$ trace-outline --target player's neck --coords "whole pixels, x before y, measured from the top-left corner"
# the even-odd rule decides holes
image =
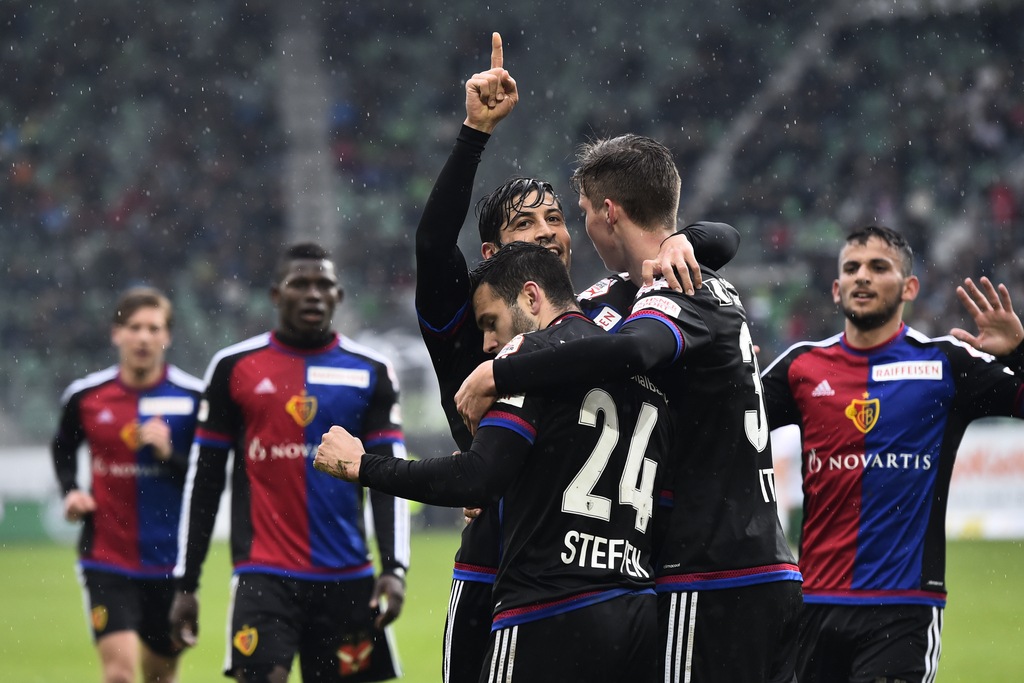
[[[881,345],[894,337],[900,331],[902,324],[902,314],[898,314],[881,326],[870,330],[863,330],[857,327],[847,318],[845,325],[845,341],[851,347],[857,349],[868,349]]]
[[[147,368],[132,368],[121,364],[119,375],[120,380],[124,385],[134,389],[141,389],[153,386],[158,383],[164,373],[165,365],[162,363],[153,367]]]
[[[628,265],[627,270],[633,283],[642,284],[643,261],[655,259],[660,251],[662,243],[665,239],[673,234],[670,230],[647,231],[632,223],[629,228],[624,244]]]

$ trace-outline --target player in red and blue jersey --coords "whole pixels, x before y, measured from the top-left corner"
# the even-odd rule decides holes
[[[772,428],[794,423],[801,427],[804,506],[800,559],[806,607],[801,620],[798,677],[801,682],[934,681],[941,647],[942,612],[945,605],[945,508],[956,452],[969,422],[985,416],[1024,416],[1024,352],[1020,343],[1024,335],[1004,287],[998,292],[983,278],[984,294],[969,281],[958,293],[983,331],[978,339],[958,329],[955,335],[1001,357],[997,360],[952,337],[930,339],[902,323],[903,306],[917,296],[920,284],[912,274],[912,252],[904,237],[887,228],[871,226],[852,232],[839,256],[839,276],[833,285],[833,298],[846,315],[845,332],[827,340],[794,345],[768,367],[764,374],[765,400]]]
[[[501,399],[481,423],[470,448],[452,457],[440,457],[407,464],[363,454],[361,442],[337,428],[325,435],[315,465],[324,471],[405,497],[448,506],[500,504],[502,554],[494,587],[494,607],[489,648],[479,681],[657,681],[656,603],[651,555],[654,513],[671,426],[666,400],[647,378],[639,376],[614,382],[595,379],[589,383]],[[514,241],[475,269],[474,313],[487,351],[501,356],[526,354],[573,340],[607,334],[579,311],[565,265],[540,245]]]
[[[119,364],[71,383],[62,399],[63,413],[51,450],[68,520],[84,520],[79,545],[79,574],[105,681],[135,680],[139,660],[145,680],[174,680],[179,651],[171,641],[166,617],[174,592],[172,576],[177,547],[176,539],[189,448],[192,441],[202,381],[164,362],[174,313],[169,300],[156,289],[143,287],[127,290],[116,304],[111,341],[119,350]],[[76,480],[78,447],[85,441],[90,450],[91,490],[81,490]]]
[[[515,82],[504,68],[500,35],[492,35],[492,68],[467,80],[467,116],[452,151],[428,199],[416,233],[417,282],[415,299],[420,328],[440,385],[441,401],[454,439],[461,450],[468,450],[473,439],[455,408],[454,395],[467,375],[490,356],[482,350],[482,335],[473,322],[467,261],[458,246],[458,237],[469,210],[474,177],[485,146],[498,123],[510,113],[518,98]],[[446,683],[474,683],[477,679],[487,644],[492,607],[491,588],[498,568],[499,534],[497,510],[485,508],[465,529],[455,562],[451,595],[445,629],[442,680]],[[532,178],[513,177],[482,199],[478,206],[482,257],[488,258],[505,244],[516,241],[534,242],[548,247],[570,266],[571,242],[560,203],[550,183]],[[675,278],[674,264],[685,287],[690,287],[690,268],[699,282],[697,260],[719,268],[735,255],[739,241],[737,232],[728,225],[709,223],[683,228],[684,239],[668,239],[660,259],[671,278]],[[619,328],[638,289],[625,272],[607,277],[579,295],[580,309],[606,331]]]
[[[179,589],[172,614],[174,634],[184,642],[194,642],[197,608],[195,594],[225,479],[227,456],[233,450],[231,536],[234,571],[227,671],[241,681],[283,683],[298,652],[304,680],[375,681],[401,675],[387,625],[399,615],[404,597],[404,577],[409,561],[409,516],[407,502],[377,492],[369,496],[383,573],[375,581],[364,523],[364,490],[314,471],[312,463],[321,435],[335,424],[361,435],[370,451],[389,457],[404,457],[396,375],[386,359],[330,329],[333,312],[341,297],[334,266],[323,248],[301,243],[286,250],[279,261],[270,295],[280,315],[277,329],[220,351],[209,366],[187,484],[177,573]],[[379,614],[378,599],[384,595],[387,609]]]
[[[590,337],[484,364],[470,375],[456,397],[459,408],[472,423],[495,396],[577,385],[599,377],[608,379],[646,372],[668,399],[675,424],[675,435],[666,466],[665,512],[655,521],[661,541],[656,547],[661,666],[665,681],[713,681],[790,682],[794,673],[796,624],[801,604],[799,571],[781,529],[776,507],[772,458],[756,360],[745,312],[735,288],[713,270],[703,269],[703,287],[689,297],[673,290],[664,278],[640,289],[626,322],[616,334]],[[681,182],[669,150],[647,137],[626,135],[585,146],[574,178],[591,239],[609,270],[628,270],[632,281],[640,281],[645,260],[653,257],[674,226]]]

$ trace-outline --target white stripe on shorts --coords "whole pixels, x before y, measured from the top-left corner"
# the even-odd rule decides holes
[[[941,651],[941,638],[943,610],[938,607],[932,607],[932,620],[927,630],[927,647],[925,655],[925,668],[924,683],[934,683]]]
[[[446,623],[446,628],[444,636],[443,663],[443,669],[442,673],[443,683],[449,683],[450,679],[451,659],[451,645],[455,621],[455,617],[465,582],[458,579],[453,579],[451,590]]]
[[[697,603],[698,593],[672,592],[670,600],[666,648],[664,662],[664,683],[690,683],[691,676]],[[687,607],[689,603],[689,614],[687,619]]]
[[[515,659],[518,630],[518,625],[510,628],[502,629],[495,633],[492,660],[488,676],[488,683],[512,683],[512,677]]]

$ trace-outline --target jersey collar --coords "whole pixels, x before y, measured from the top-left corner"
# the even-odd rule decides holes
[[[887,340],[875,346],[866,348],[854,348],[848,344],[845,331],[841,338],[841,345],[843,349],[852,354],[865,356],[873,354],[883,350],[900,341],[906,334],[908,328],[905,323],[901,321],[900,329],[891,337]]]
[[[270,341],[271,345],[280,350],[294,355],[307,356],[320,354],[331,350],[339,345],[339,337],[336,332],[332,332],[328,343],[311,348],[303,348],[288,344],[281,340],[276,330],[271,333]]]

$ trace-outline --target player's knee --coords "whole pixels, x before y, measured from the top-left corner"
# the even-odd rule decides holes
[[[104,683],[135,683],[136,678],[134,667],[120,663],[112,663],[104,666]]]
[[[254,663],[241,668],[236,674],[236,680],[240,683],[286,683],[288,676],[288,671],[279,665],[259,663]]]

